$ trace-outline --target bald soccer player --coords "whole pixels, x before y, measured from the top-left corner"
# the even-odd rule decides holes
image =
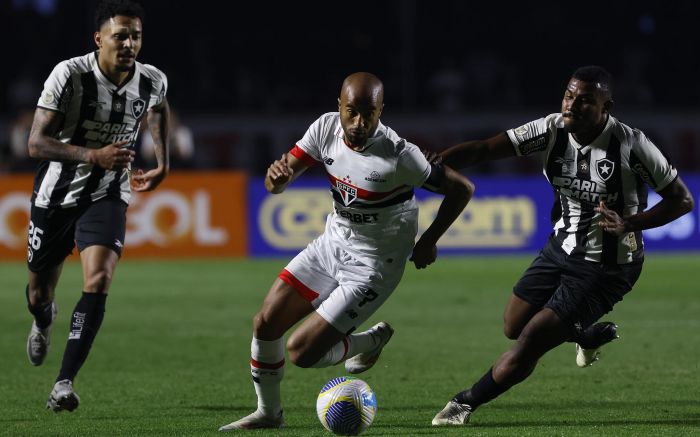
[[[380,122],[384,91],[382,82],[373,74],[361,72],[348,76],[342,84],[337,112],[324,114],[314,122],[294,147],[268,168],[264,184],[269,193],[278,194],[308,168],[317,164],[323,165],[331,187],[333,212],[328,215],[324,232],[312,242],[283,269],[269,291],[260,310],[254,317],[250,365],[259,407],[254,413],[219,429],[225,431],[238,429],[279,428],[284,423],[280,397],[280,386],[285,366],[285,346],[283,335],[298,322],[306,318],[291,335],[286,344],[290,361],[300,367],[328,367],[344,362],[346,371],[352,374],[362,373],[372,367],[393,334],[393,329],[383,321],[363,332],[353,333],[387,300],[399,283],[409,256],[419,270],[436,260],[438,240],[463,210],[472,196],[474,188],[469,180],[448,168],[428,163],[418,147],[402,138]],[[418,210],[413,191],[416,186],[445,195],[433,222],[416,244]]]

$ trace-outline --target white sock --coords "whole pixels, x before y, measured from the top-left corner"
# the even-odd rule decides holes
[[[327,367],[335,365],[358,354],[372,350],[379,342],[379,338],[373,335],[368,330],[356,334],[352,334],[346,337],[340,342],[336,344],[318,361],[311,367],[318,368]]]
[[[266,341],[253,338],[251,345],[251,371],[258,400],[258,410],[267,416],[277,416],[281,410],[281,399],[280,386],[284,373],[284,342],[283,338],[271,341]]]

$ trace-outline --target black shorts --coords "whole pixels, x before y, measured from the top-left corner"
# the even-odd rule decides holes
[[[50,269],[59,265],[69,256],[77,243],[79,252],[92,245],[106,246],[121,256],[125,236],[127,204],[120,199],[110,198],[104,198],[85,206],[62,209],[50,209],[31,206],[31,213],[28,238],[28,266],[31,271],[37,273]]]
[[[585,329],[611,310],[616,303],[622,300],[624,295],[631,290],[641,273],[643,263],[639,262],[612,266],[570,257],[550,238],[547,244],[525,272],[513,289],[515,295],[538,308],[550,308],[571,327],[573,333]]]

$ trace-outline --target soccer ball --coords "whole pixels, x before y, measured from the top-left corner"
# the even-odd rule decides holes
[[[338,377],[331,380],[322,387],[317,400],[317,415],[324,428],[338,435],[357,435],[366,430],[371,424],[376,414],[377,405],[374,393],[367,383],[354,377]]]

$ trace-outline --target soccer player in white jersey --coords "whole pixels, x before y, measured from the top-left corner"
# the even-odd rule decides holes
[[[565,90],[560,113],[552,114],[486,140],[461,143],[446,150],[435,161],[458,168],[488,160],[541,152],[545,176],[557,193],[555,208],[559,211],[553,219],[554,230],[547,243],[515,286],[504,313],[504,335],[516,341],[470,389],[458,393],[432,421],[433,425],[464,425],[477,407],[493,399],[530,375],[541,357],[548,351],[567,341],[577,342],[577,366],[586,367],[598,358],[598,348],[616,337],[616,324],[609,322],[595,323],[629,292],[640,275],[644,254],[641,230],[662,226],[691,211],[693,207],[693,198],[673,167],[659,150],[641,131],[628,127],[609,114],[613,105],[610,73],[598,66],[585,66],[575,71]],[[658,204],[647,210],[647,185],[663,198]]]
[[[352,333],[384,303],[399,283],[409,255],[417,268],[424,268],[436,259],[436,242],[463,210],[473,193],[472,183],[449,168],[429,164],[417,147],[403,139],[379,121],[383,106],[383,85],[377,77],[369,73],[354,73],[344,80],[338,102],[338,112],[325,114],[314,122],[296,146],[269,167],[265,180],[267,191],[279,194],[307,168],[316,164],[323,165],[331,185],[334,211],[328,216],[324,233],[312,242],[283,269],[269,291],[260,311],[255,315],[251,355],[251,371],[259,406],[254,413],[223,427],[219,431],[260,428],[280,428],[283,424],[280,388],[285,362],[284,333],[299,321],[306,318],[288,339],[286,346],[291,362],[303,368],[332,366],[344,361],[347,373],[360,373],[372,367],[394,330],[384,321],[363,332]],[[435,220],[415,244],[418,211],[412,188],[422,186],[445,195]]]
[[[29,279],[26,291],[29,309],[34,319],[27,342],[27,354],[32,365],[42,365],[49,348],[52,323],[56,316],[54,294],[64,261],[77,243],[83,271],[83,293],[72,314],[69,335],[60,371],[46,405],[54,411],[75,410],[80,399],[73,389],[73,381],[86,358],[103,318],[108,290],[124,243],[126,212],[131,190],[146,191],[156,188],[168,172],[167,132],[168,128],[167,80],[165,75],[154,67],[136,62],[142,43],[142,8],[129,0],[108,0],[99,5],[96,13],[95,52],[59,63],[46,81],[36,110],[28,144],[30,156],[42,160],[34,182],[28,240],[28,259]],[[136,171],[129,177],[130,166],[134,156],[134,144],[143,117],[148,117],[158,165],[148,172]]]

